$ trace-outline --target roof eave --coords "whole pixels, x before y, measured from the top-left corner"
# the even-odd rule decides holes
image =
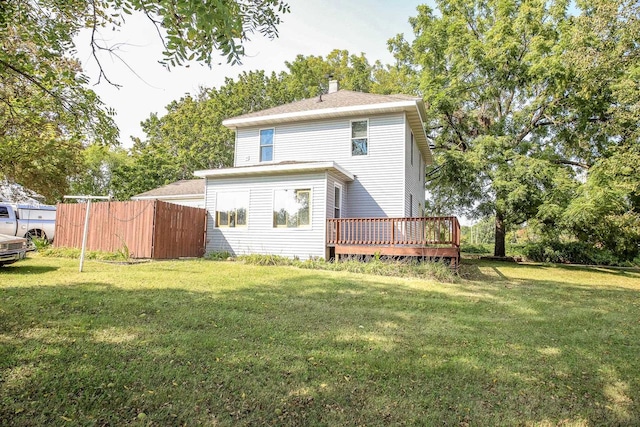
[[[428,137],[424,125],[426,118],[426,110],[422,99],[416,99],[415,108],[408,112],[409,122],[414,121],[409,125],[413,124],[412,128],[420,129],[418,133],[414,133],[416,144],[424,157],[427,165],[433,163],[433,157],[428,142]]]
[[[277,165],[264,165],[219,169],[203,170],[195,171],[193,175],[204,178],[226,178],[271,175],[300,173],[319,172],[331,170],[339,173],[345,181],[353,181],[356,177],[348,171],[332,161],[330,162],[319,162],[295,164]]]
[[[396,101],[384,103],[371,104],[319,109],[259,116],[242,118],[234,118],[223,120],[222,124],[228,128],[233,129],[252,126],[274,124],[288,122],[308,120],[337,117],[346,117],[360,114],[364,114],[407,111],[407,109],[416,108],[417,103],[421,100],[417,99],[402,101]]]

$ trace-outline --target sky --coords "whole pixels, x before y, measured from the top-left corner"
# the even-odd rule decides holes
[[[157,62],[162,58],[162,45],[153,25],[142,16],[131,15],[118,31],[103,29],[100,36],[109,44],[120,46],[117,52],[120,59],[104,54],[99,57],[109,79],[122,87],[117,88],[102,80],[98,85],[98,68],[90,53],[88,32],[81,33],[76,40],[79,58],[94,90],[106,105],[116,110],[115,120],[120,130],[120,141],[125,148],[131,145],[131,136],[145,137],[139,124],[153,113],[166,114],[165,106],[189,93],[197,94],[199,87],[220,87],[226,77],[236,78],[241,72],[250,70],[281,71],[286,69],[285,61],[291,61],[299,54],[325,56],[335,49],[344,49],[353,54],[364,53],[371,64],[378,60],[386,64],[394,61],[387,49],[387,40],[399,33],[404,33],[408,41],[413,38],[408,18],[417,14],[416,7],[425,1],[409,0],[390,1],[386,0],[288,0],[291,12],[282,16],[282,22],[278,28],[279,38],[271,40],[254,33],[251,41],[245,45],[246,56],[241,65],[229,66],[221,56],[221,64],[208,67],[195,63],[168,71]]]

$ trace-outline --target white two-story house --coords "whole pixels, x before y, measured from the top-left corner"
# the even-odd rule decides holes
[[[422,99],[407,96],[370,94],[337,89],[337,82],[332,80],[328,94],[224,120],[222,124],[236,131],[234,164],[232,168],[196,171],[196,176],[205,178],[205,204],[209,214],[206,251],[227,251],[235,255],[257,253],[303,258],[328,257],[338,254],[386,253],[404,255],[427,255],[422,248],[429,246],[428,225],[423,217],[425,166],[431,163],[432,157],[423,126],[425,111]],[[453,244],[456,236],[447,236]],[[452,222],[450,233],[456,233]]]

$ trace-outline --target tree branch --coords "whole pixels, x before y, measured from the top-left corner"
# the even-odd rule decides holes
[[[558,122],[555,121],[551,119],[547,118],[547,120],[545,121],[540,121],[533,127],[540,127],[545,126],[558,125]],[[585,119],[586,121],[592,123],[605,122],[609,119],[607,118],[601,118],[593,117]],[[578,118],[573,117],[575,118],[568,119],[564,121],[563,120],[563,124],[574,123],[578,121]]]
[[[97,13],[95,4],[95,0],[90,0],[92,8],[92,15],[93,17],[91,33],[91,40],[90,44],[92,51],[92,55],[98,66],[99,70],[98,80],[96,85],[100,83],[100,82],[103,77],[110,84],[115,87],[120,88],[121,86],[111,81],[106,74],[99,59],[97,55],[97,50],[106,50],[112,53],[112,49],[105,48],[99,45],[96,40],[97,26]]]
[[[457,136],[459,141],[458,147],[464,152],[467,148],[467,146],[462,135],[458,129],[456,127],[450,114],[449,113],[445,113],[445,118],[446,116],[447,121]]]
[[[71,113],[74,113],[71,107],[67,105],[68,101],[47,88],[36,78],[14,66],[0,59],[0,64],[26,79],[32,83],[45,93],[55,99],[59,101],[63,108]]]
[[[154,26],[158,35],[158,36],[162,43],[164,48],[166,49],[167,47],[166,43],[159,26],[158,24],[162,24],[151,16],[151,11],[148,10],[146,4],[143,3],[142,6],[143,12],[152,23]]]
[[[588,170],[592,165],[585,163],[570,160],[566,159],[555,159],[557,160],[553,160],[553,163],[557,164],[574,166],[582,168]]]
[[[529,124],[516,136],[515,143],[518,144],[527,136],[543,117],[546,106],[541,106],[537,108],[537,109]]]

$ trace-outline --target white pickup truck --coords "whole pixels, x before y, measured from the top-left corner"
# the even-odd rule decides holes
[[[47,205],[28,205],[0,203],[0,234],[30,238],[41,238],[51,241],[54,239],[55,229],[56,207]]]

